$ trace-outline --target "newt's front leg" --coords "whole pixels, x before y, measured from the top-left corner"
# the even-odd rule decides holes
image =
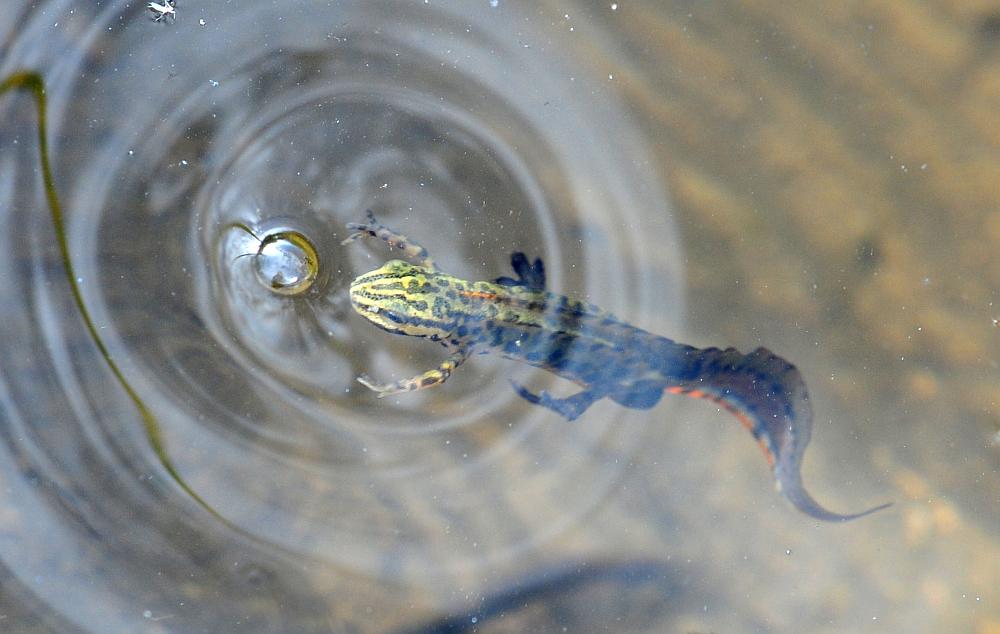
[[[437,271],[436,267],[425,248],[414,242],[403,235],[381,224],[375,217],[370,208],[366,213],[366,223],[347,223],[346,228],[353,232],[340,243],[345,245],[364,237],[376,237],[382,240],[391,248],[398,248],[408,257],[412,258],[421,266],[431,271]]]
[[[402,392],[413,391],[430,387],[444,383],[450,376],[453,370],[462,364],[470,356],[470,350],[465,347],[456,350],[436,368],[410,378],[390,383],[377,383],[365,374],[356,379],[363,385],[375,392],[378,398]]]

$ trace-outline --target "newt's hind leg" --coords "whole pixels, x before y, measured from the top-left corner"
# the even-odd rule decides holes
[[[366,223],[347,223],[346,228],[352,233],[340,243],[345,245],[364,237],[376,237],[383,241],[391,248],[400,249],[406,256],[415,260],[417,264],[432,271],[437,271],[436,267],[425,248],[382,224],[375,217],[370,208],[366,213]]]
[[[376,383],[366,375],[362,375],[357,378],[358,382],[375,392],[377,397],[380,398],[401,392],[414,391],[442,384],[449,378],[454,369],[463,363],[469,356],[469,349],[462,348],[454,352],[441,363],[438,367],[413,377],[390,383]]]
[[[590,387],[566,398],[554,398],[546,392],[534,393],[523,386],[511,380],[512,385],[517,394],[529,402],[543,406],[550,409],[570,421],[574,420],[584,413],[587,408],[606,394]]]

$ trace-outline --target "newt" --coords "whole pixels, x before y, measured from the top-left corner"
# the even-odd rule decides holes
[[[404,380],[380,384],[364,374],[356,379],[380,397],[441,385],[473,354],[496,354],[538,367],[578,384],[582,389],[567,398],[557,398],[544,391],[536,393],[511,380],[514,391],[526,401],[546,408],[571,421],[577,419],[595,402],[606,397],[625,407],[643,410],[653,408],[666,393],[709,399],[734,415],[759,443],[772,470],[780,493],[804,514],[824,521],[845,521],[868,515],[892,505],[886,503],[855,514],[838,514],[821,507],[804,488],[799,470],[811,435],[812,411],[805,383],[797,367],[762,346],[746,355],[733,348],[695,348],[638,328],[593,305],[546,291],[544,264],[538,257],[532,261],[521,252],[512,253],[511,264],[515,277],[500,277],[490,281],[466,281],[439,270],[424,247],[381,224],[370,210],[365,223],[348,223],[344,245],[365,237],[376,237],[416,262],[393,259],[377,269],[358,276],[349,287],[350,302],[357,313],[376,326],[391,333],[418,337],[442,344],[450,353],[438,367]]]

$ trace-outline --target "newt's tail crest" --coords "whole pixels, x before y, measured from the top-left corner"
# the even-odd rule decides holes
[[[812,412],[805,383],[795,366],[764,348],[758,348],[747,356],[732,348],[724,350],[709,348],[695,351],[689,356],[689,371],[681,383],[667,391],[713,400],[735,415],[757,440],[773,470],[779,490],[797,509],[810,516],[824,521],[846,521],[867,515],[892,505],[884,504],[859,513],[843,515],[832,512],[819,505],[803,487],[800,470],[804,452],[811,436]]]

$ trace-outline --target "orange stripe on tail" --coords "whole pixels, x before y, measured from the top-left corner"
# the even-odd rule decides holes
[[[732,348],[724,350],[709,348],[695,351],[688,357],[690,373],[677,379],[682,383],[664,388],[667,392],[712,400],[734,415],[755,437],[774,473],[779,490],[800,511],[815,518],[828,521],[844,521],[867,515],[890,505],[886,504],[856,514],[844,515],[831,512],[819,505],[802,486],[800,470],[803,455],[811,437],[812,412],[805,383],[795,366],[764,348],[759,348],[746,356]]]

